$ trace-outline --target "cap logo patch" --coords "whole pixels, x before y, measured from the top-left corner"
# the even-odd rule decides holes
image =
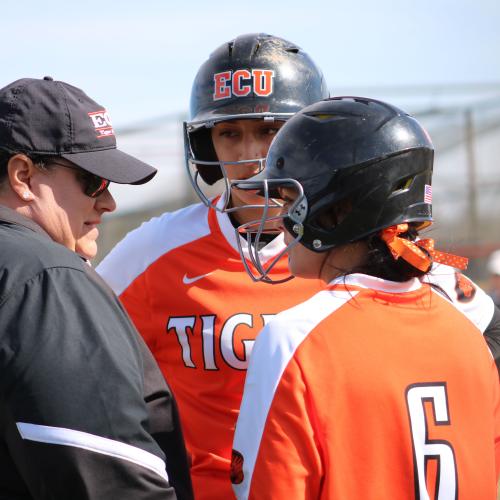
[[[114,136],[114,132],[111,121],[109,115],[106,110],[101,110],[99,111],[87,113],[92,121],[97,134],[97,138],[101,138],[105,137]]]
[[[256,96],[263,97],[269,97],[273,92],[273,86],[275,74],[273,70],[255,69],[251,71],[244,69],[240,69],[233,72],[230,70],[214,74],[214,87],[213,100],[219,100],[234,97],[243,97],[249,95],[252,91]]]

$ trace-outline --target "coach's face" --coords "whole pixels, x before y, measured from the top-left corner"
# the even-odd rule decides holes
[[[24,188],[19,192],[25,204],[23,214],[28,216],[43,228],[53,240],[82,255],[87,258],[93,258],[97,252],[97,238],[99,234],[98,227],[104,213],[113,211],[116,207],[115,200],[106,188],[98,197],[92,197],[85,194],[85,173],[69,162],[61,158],[57,159],[58,164],[53,165],[49,163],[47,169],[41,169],[34,165],[29,158],[23,155],[15,155],[21,157],[17,161],[24,162],[23,175]]]

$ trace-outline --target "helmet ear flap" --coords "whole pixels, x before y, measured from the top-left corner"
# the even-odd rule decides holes
[[[210,128],[200,127],[200,128],[189,133],[191,149],[194,157],[194,162],[199,173],[204,182],[209,185],[215,184],[218,180],[222,179],[223,175],[220,166],[197,164],[195,160],[217,162],[218,160],[212,141]]]

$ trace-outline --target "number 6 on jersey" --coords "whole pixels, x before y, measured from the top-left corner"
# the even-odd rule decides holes
[[[437,460],[437,464],[435,484],[435,500],[457,500],[457,474],[455,457],[453,449],[450,443],[444,440],[434,439],[429,439],[428,426],[424,404],[429,403],[432,407],[434,426],[450,425],[446,384],[442,382],[424,384],[413,384],[407,388],[406,397],[412,435],[415,482],[415,498],[422,500],[429,500],[429,494],[427,488],[428,462],[432,459]]]

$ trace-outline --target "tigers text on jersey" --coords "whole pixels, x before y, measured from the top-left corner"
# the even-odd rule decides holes
[[[430,287],[415,279],[405,283],[396,283],[358,274],[337,280],[305,302],[276,316],[258,337],[252,355],[235,436],[231,479],[238,498],[266,499],[291,498],[390,500],[438,498],[442,499],[471,498],[495,500],[500,458],[500,402],[498,372],[479,330],[459,312],[455,306]]]
[[[229,477],[233,434],[241,400],[248,359],[256,335],[273,315],[310,297],[322,287],[319,281],[295,279],[278,285],[252,282],[245,271],[237,249],[236,235],[228,216],[198,204],[152,220],[129,234],[111,253],[97,269],[117,293],[157,360],[177,400],[187,446],[192,458],[192,476],[196,499],[232,498],[233,494]],[[276,255],[284,246],[281,235],[261,250],[271,257]],[[275,268],[272,276],[288,275],[286,257]]]

